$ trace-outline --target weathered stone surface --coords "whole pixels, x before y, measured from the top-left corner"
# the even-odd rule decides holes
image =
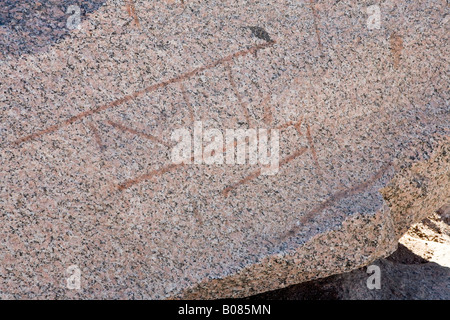
[[[2,44],[0,95],[0,298],[213,298],[246,296],[362,267],[394,251],[398,240],[408,227],[444,205],[450,197],[448,74],[448,7],[444,1],[380,2],[380,29],[369,28],[367,9],[373,1],[216,1],[184,1],[105,1],[91,1],[92,12],[82,17],[80,29],[58,32],[42,41],[30,41],[9,21],[0,31],[9,37]],[[179,128],[193,129],[195,121],[201,121],[205,129],[267,128],[280,130],[280,169],[276,175],[261,175],[261,165],[238,165],[174,164],[171,159],[171,134]],[[67,286],[68,266],[80,268],[81,281],[79,290]],[[24,38],[16,53],[3,48]]]
[[[305,282],[285,288],[249,297],[249,299],[298,300],[347,300],[351,299],[366,300],[450,300],[450,226],[446,217],[450,207],[440,209],[439,213],[434,213],[419,223],[413,225],[404,236],[400,239],[398,249],[389,257],[376,260],[370,266],[357,269],[347,273],[340,274]],[[366,283],[374,284],[368,276],[374,272],[367,269],[375,267],[379,268],[377,289]]]

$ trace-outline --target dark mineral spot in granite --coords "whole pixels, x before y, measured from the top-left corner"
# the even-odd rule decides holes
[[[0,55],[6,56],[10,55],[17,56],[38,52],[51,45],[58,42],[71,32],[66,26],[67,20],[71,14],[66,13],[69,6],[76,5],[80,7],[80,11],[81,21],[88,14],[97,10],[107,1],[103,0],[51,0],[47,1],[29,0],[22,1],[10,0],[6,0],[0,2]]]
[[[266,30],[260,27],[256,26],[249,26],[251,27],[247,27],[252,31],[252,35],[260,39],[264,40],[268,42],[272,42],[272,40],[270,37],[270,36]]]

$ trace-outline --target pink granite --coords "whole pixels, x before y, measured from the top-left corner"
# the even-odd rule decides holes
[[[394,251],[399,237],[413,224],[443,206],[450,199],[449,152],[450,113],[448,83],[448,7],[445,1],[377,1],[381,12],[380,28],[369,29],[367,9],[374,1],[220,1],[107,1],[82,16],[80,28],[57,34],[58,41],[27,42],[13,50],[2,50],[0,92],[0,297],[7,299],[118,299],[217,298],[246,296],[358,268]],[[280,130],[280,171],[275,175],[260,175],[256,165],[174,165],[171,160],[171,133],[177,128],[192,128],[195,121],[202,121],[205,128],[263,128]],[[2,25],[0,31],[12,45],[27,37],[9,25]],[[81,276],[79,289],[68,286],[69,266],[78,266]]]

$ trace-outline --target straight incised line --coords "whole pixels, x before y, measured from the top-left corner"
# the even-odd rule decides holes
[[[267,97],[263,99],[262,104],[264,112],[263,119],[264,123],[267,125],[272,125],[273,121],[273,116],[270,104],[269,103],[272,97],[273,96],[269,95]]]
[[[282,131],[283,130],[287,129],[287,128],[295,125],[297,123],[294,121],[289,121],[285,123],[280,125],[277,127],[275,128]]]
[[[115,122],[111,121],[107,121],[110,125],[122,131],[131,133],[144,138],[152,141],[156,143],[164,146],[168,148],[172,147],[172,145],[166,142],[161,139],[154,136],[153,135],[138,131],[132,128],[127,127],[122,124]]]
[[[91,122],[88,125],[90,130],[93,133],[94,137],[94,138],[100,149],[100,151],[102,151],[107,147],[102,143],[101,138],[99,132],[96,126]]]
[[[312,10],[314,18],[314,25],[317,38],[319,48],[322,50],[322,46],[319,29],[318,26],[318,22],[319,18],[316,10],[314,4],[314,0],[310,0],[310,6]]]
[[[283,131],[289,127],[294,127],[299,135],[301,136],[302,135],[300,131],[300,127],[302,123],[303,119],[303,117],[300,117],[299,120],[295,121],[289,121],[276,127],[277,130]]]
[[[193,108],[193,107],[188,96],[187,91],[183,83],[180,84],[180,90],[181,88],[183,98],[189,110],[189,112],[191,124],[193,127],[195,120],[195,114]]]
[[[306,123],[306,135],[309,146],[311,150],[312,155],[317,171],[318,174],[321,174],[321,169],[318,160],[317,154],[314,145],[310,130],[310,127],[308,123]]]
[[[129,188],[134,185],[146,180],[148,180],[156,176],[158,176],[178,168],[186,165],[183,163],[181,164],[171,164],[160,169],[153,170],[149,172],[146,174],[140,176],[133,179],[128,180],[118,186],[118,189],[121,191]]]
[[[247,55],[257,51],[274,45],[276,41],[272,41],[256,45],[248,49],[234,53],[209,64],[198,68],[168,80],[160,82],[121,98],[113,101],[109,103],[87,111],[82,112],[68,119],[55,124],[45,129],[39,130],[31,134],[18,139],[13,143],[17,145],[37,138],[43,135],[54,132],[61,128],[72,124],[77,121],[89,116],[121,105],[145,94],[168,86],[172,84],[184,81],[204,71],[215,67],[221,64],[232,61],[234,58]]]
[[[236,183],[226,188],[222,191],[222,195],[226,197],[228,197],[230,191],[231,191],[236,188],[257,178],[261,175],[261,168],[259,168]],[[280,167],[290,162],[305,153],[308,148],[304,147],[303,147],[292,154],[282,159],[279,164]]]
[[[249,112],[247,107],[242,100],[242,98],[239,92],[233,75],[231,66],[229,64],[227,65],[228,75],[229,81],[231,85],[235,95],[237,97],[239,105],[240,105],[243,111],[245,119],[249,127],[251,126]]]
[[[314,216],[322,212],[336,203],[341,200],[348,197],[362,192],[381,178],[387,171],[392,166],[392,162],[388,162],[380,168],[380,169],[376,174],[366,181],[345,190],[338,191],[331,195],[329,199],[320,204],[303,216],[299,221],[303,224],[307,222]],[[294,226],[281,240],[285,240],[290,237],[293,236],[300,230],[301,226]]]
[[[140,24],[138,16],[137,17],[135,6],[133,0],[126,0],[126,6],[128,14],[132,17],[134,22],[136,26],[140,27]]]
[[[298,122],[294,124],[294,127],[297,132],[299,136],[302,136],[301,129],[301,125],[303,121],[303,117],[301,117]]]
[[[397,70],[400,64],[403,47],[403,41],[401,37],[395,33],[392,33],[390,37],[390,41],[391,49],[393,56],[393,60],[394,68]]]

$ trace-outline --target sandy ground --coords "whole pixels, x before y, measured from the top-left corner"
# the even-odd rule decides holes
[[[450,204],[443,208],[422,221],[412,226],[405,235],[401,238],[397,251],[387,258],[377,260],[372,264],[380,267],[381,275],[380,280],[381,288],[369,290],[367,286],[367,281],[370,276],[367,272],[367,267],[355,270],[351,272],[303,283],[279,290],[265,293],[248,298],[251,299],[302,300],[440,300],[450,300]]]

